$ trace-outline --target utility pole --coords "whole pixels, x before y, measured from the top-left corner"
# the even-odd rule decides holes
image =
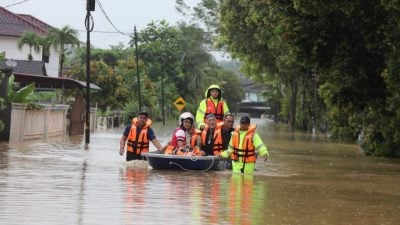
[[[85,143],[89,145],[90,139],[90,33],[93,29],[94,28],[93,17],[92,17],[90,12],[95,10],[95,0],[87,0],[86,10],[87,12],[85,20],[85,25],[87,33],[86,60],[86,101],[85,130]]]
[[[138,43],[138,38],[137,33],[136,26],[134,26],[134,36],[135,50],[135,54],[136,72],[137,82],[138,96],[139,112],[142,110],[141,97],[141,88],[140,84],[139,69],[138,61],[139,57],[138,50],[138,46],[137,41]]]
[[[162,116],[163,126],[165,126],[165,105],[164,100],[165,102],[164,95],[164,63],[163,54],[163,50],[161,50],[161,84],[162,100]]]

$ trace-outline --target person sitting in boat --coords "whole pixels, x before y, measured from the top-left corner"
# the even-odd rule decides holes
[[[182,156],[187,155],[203,155],[198,147],[200,131],[195,129],[194,120],[194,116],[189,112],[185,112],[180,115],[179,120],[179,126],[175,129],[170,142],[168,144],[165,149],[165,154],[182,155]]]
[[[162,147],[155,135],[153,130],[151,129],[152,121],[148,118],[149,116],[147,112],[139,112],[137,116],[132,119],[132,123],[126,126],[123,135],[120,140],[120,148],[119,155],[123,156],[125,149],[125,144],[127,147],[126,161],[137,160],[145,160],[145,158],[140,154],[149,151],[149,139],[157,149],[161,149]]]
[[[269,152],[266,146],[263,142],[259,135],[255,132],[256,128],[256,125],[250,125],[250,117],[246,116],[242,116],[240,120],[240,125],[235,129],[233,133],[227,150],[221,153],[221,157],[227,158],[231,155],[232,163],[232,171],[240,173],[253,173],[254,171],[256,159],[256,150],[260,156],[265,157],[265,160],[268,160],[269,156]]]
[[[229,109],[227,104],[222,98],[222,93],[220,87],[214,84],[209,86],[205,93],[205,99],[202,100],[199,104],[199,106],[196,113],[196,122],[199,128],[199,129],[203,130],[205,126],[207,119],[207,115],[212,114],[214,114],[216,118],[217,122],[222,122],[224,114],[225,114],[229,113]]]
[[[217,120],[215,115],[213,114],[208,114],[207,117],[207,121],[206,125],[202,131],[201,136],[201,150],[205,152],[205,155],[220,155],[221,151],[222,151],[222,144],[223,144],[221,132],[221,127],[217,127]]]

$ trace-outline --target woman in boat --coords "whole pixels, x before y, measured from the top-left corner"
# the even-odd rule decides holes
[[[203,155],[199,148],[197,146],[199,145],[200,131],[195,129],[194,120],[194,116],[189,112],[185,112],[180,115],[179,120],[179,126],[175,129],[173,134],[171,140],[165,149],[165,154],[182,155],[182,156],[187,155]]]

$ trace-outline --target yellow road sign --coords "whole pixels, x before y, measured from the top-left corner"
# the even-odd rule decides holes
[[[174,104],[179,111],[180,111],[184,108],[186,104],[185,100],[181,97],[179,97],[175,100]]]

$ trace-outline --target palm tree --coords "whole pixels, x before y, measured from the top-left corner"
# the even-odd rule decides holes
[[[37,54],[38,52],[39,54],[40,50],[41,37],[36,34],[37,33],[31,32],[26,32],[20,37],[17,43],[17,46],[19,50],[22,50],[22,48],[24,45],[28,45],[29,47],[29,51],[28,60],[30,60],[31,61],[33,59],[32,54],[32,47]]]
[[[54,28],[50,29],[47,35],[47,39],[53,46],[56,51],[59,51],[59,69],[58,76],[61,77],[62,75],[62,71],[65,58],[65,51],[66,45],[70,45],[72,47],[79,46],[80,42],[78,38],[77,39],[78,32],[72,28],[67,25],[60,29]]]

